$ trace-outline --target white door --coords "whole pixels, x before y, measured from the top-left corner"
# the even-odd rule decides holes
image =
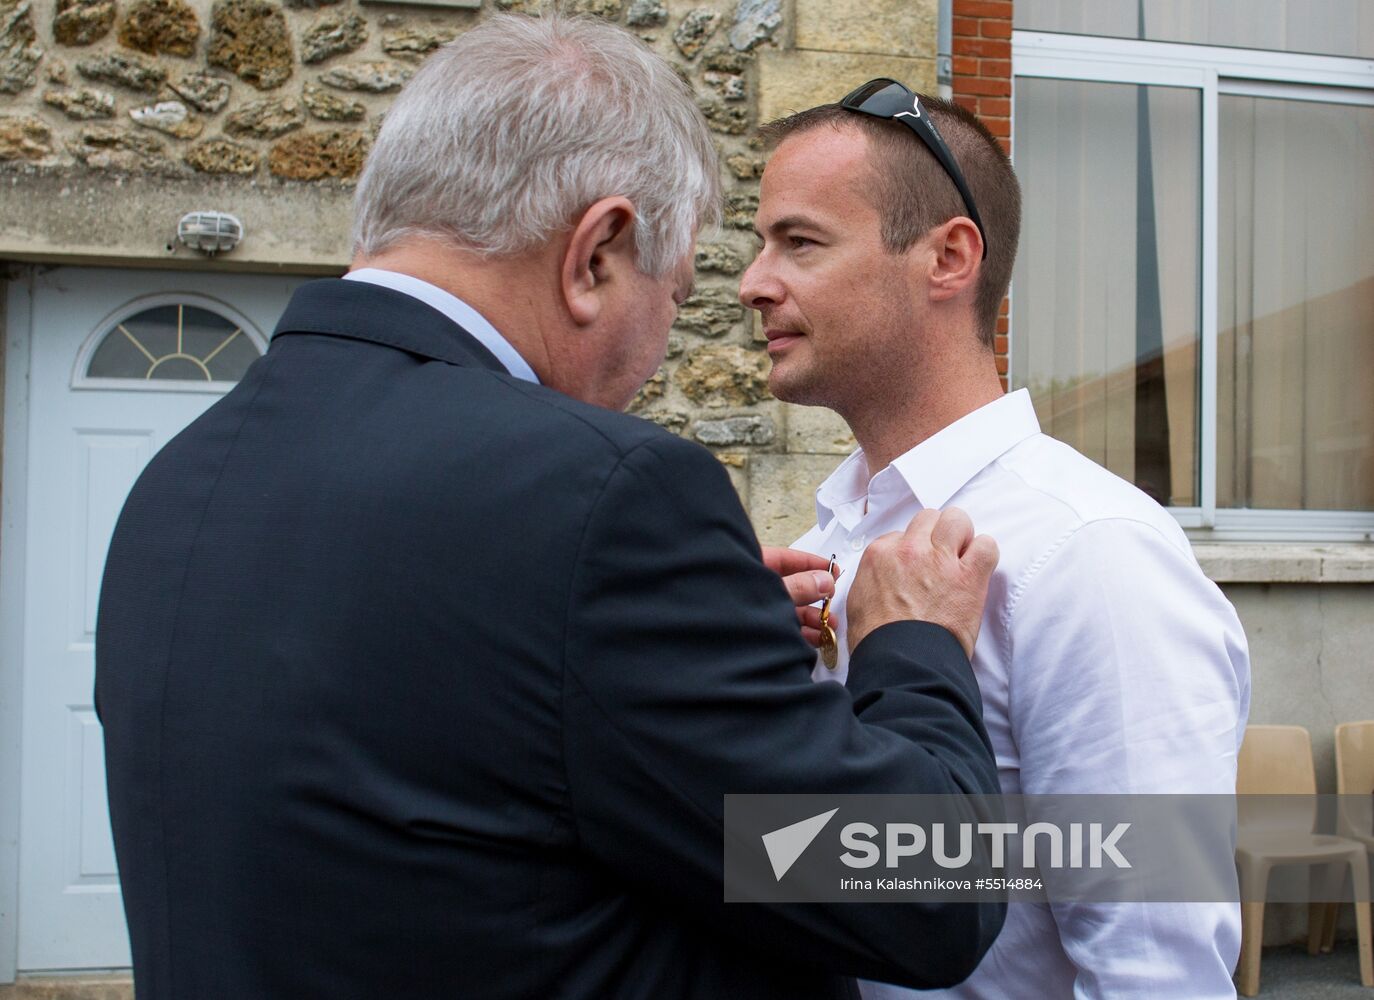
[[[26,971],[127,966],[130,959],[107,811],[102,734],[93,709],[93,642],[102,565],[117,515],[139,471],[159,448],[223,394],[260,352],[300,278],[60,267],[11,284],[11,318],[30,316],[28,444],[21,781],[18,969]]]

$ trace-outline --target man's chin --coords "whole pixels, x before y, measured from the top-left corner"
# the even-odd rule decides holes
[[[768,382],[770,393],[778,400],[799,405],[821,405],[816,389],[801,372],[789,371],[786,364],[774,363],[769,375]]]

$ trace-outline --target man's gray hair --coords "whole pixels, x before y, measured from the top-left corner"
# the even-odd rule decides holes
[[[480,254],[513,255],[533,248],[571,225],[579,213],[601,198],[619,195],[634,203],[637,264],[644,273],[660,277],[688,253],[695,228],[718,222],[721,198],[718,159],[707,127],[688,87],[665,62],[630,34],[606,22],[551,13],[541,17],[495,14],[431,56],[390,107],[357,187],[353,253],[372,257],[408,238],[424,235]]]

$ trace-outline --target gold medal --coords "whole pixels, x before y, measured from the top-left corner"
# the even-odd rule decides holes
[[[820,649],[822,661],[827,668],[831,670],[836,669],[838,661],[838,645],[836,633],[829,623],[830,606],[833,596],[833,592],[831,597],[827,597],[822,603],[821,612],[821,632]],[[836,557],[832,554],[828,570],[833,580],[836,566]]]

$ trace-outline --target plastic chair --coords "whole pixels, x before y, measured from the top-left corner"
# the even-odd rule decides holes
[[[1335,730],[1337,790],[1339,796],[1337,834],[1362,843],[1368,852],[1374,852],[1374,721],[1341,723]],[[1323,905],[1320,950],[1327,952],[1333,950],[1338,904],[1328,903]]]
[[[1368,883],[1368,862],[1364,845],[1348,838],[1312,833],[1316,819],[1316,782],[1309,734],[1304,728],[1293,726],[1249,726],[1240,752],[1237,775],[1238,823],[1236,856],[1242,899],[1242,946],[1237,979],[1238,992],[1246,997],[1258,994],[1265,899],[1269,874],[1275,866],[1294,864],[1348,867],[1357,890],[1355,903],[1361,978],[1363,986],[1374,986],[1374,960],[1371,956],[1371,902],[1357,900]],[[1318,903],[1309,908],[1309,952],[1315,954],[1324,936],[1326,906]],[[1263,796],[1285,796],[1267,801]]]

